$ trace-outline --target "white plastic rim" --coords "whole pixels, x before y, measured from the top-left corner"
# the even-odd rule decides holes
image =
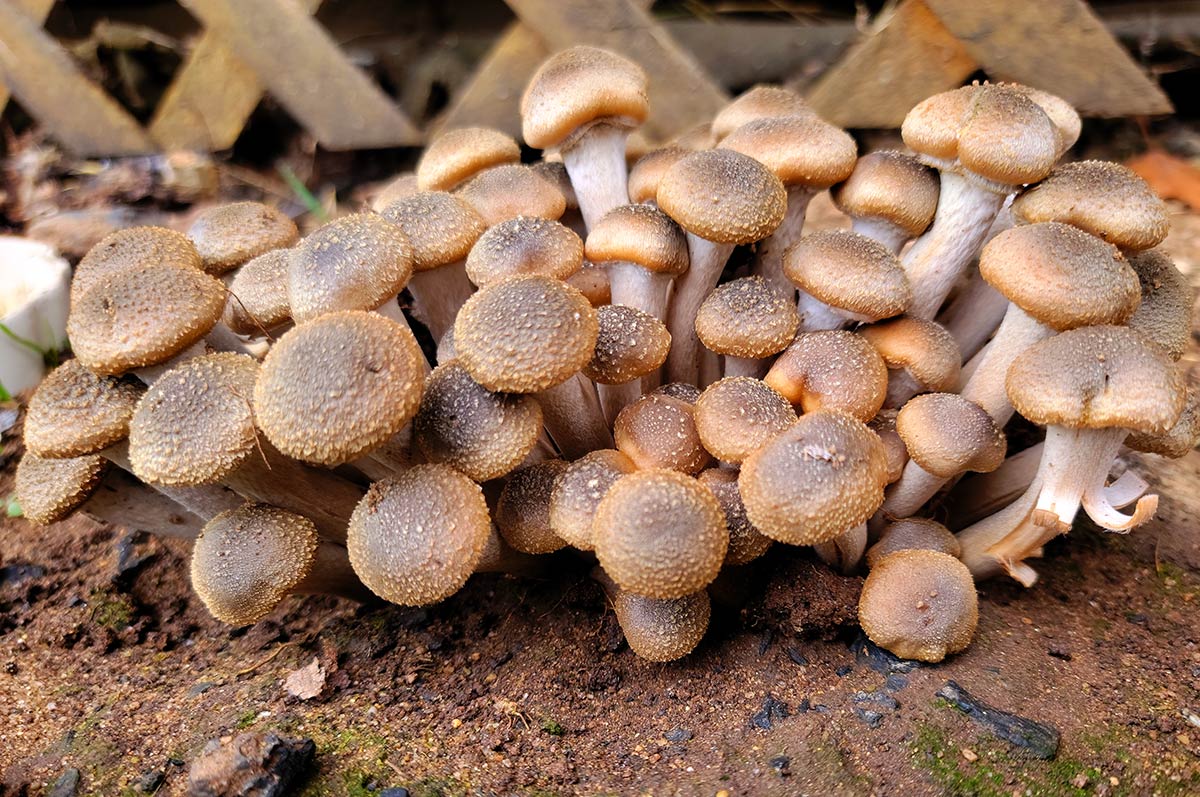
[[[62,349],[66,343],[66,322],[69,304],[69,286],[71,271],[69,264],[46,244],[13,236],[0,236],[0,325],[0,388],[11,396],[33,387],[40,381],[45,371],[45,360],[43,352]]]

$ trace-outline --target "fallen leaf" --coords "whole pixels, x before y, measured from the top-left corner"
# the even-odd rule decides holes
[[[301,700],[308,700],[318,697],[324,689],[326,681],[326,671],[315,656],[310,664],[302,668],[292,671],[285,680],[284,685],[287,692]]]
[[[1194,209],[1200,209],[1200,170],[1185,160],[1161,150],[1151,150],[1127,162],[1127,166],[1144,179],[1161,198],[1180,200]]]

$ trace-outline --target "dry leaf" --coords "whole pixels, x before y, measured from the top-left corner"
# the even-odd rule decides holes
[[[1185,160],[1161,150],[1151,150],[1127,162],[1127,166],[1144,179],[1161,198],[1178,200],[1187,204],[1193,209],[1200,210],[1200,170]]]
[[[318,697],[324,689],[326,681],[326,671],[315,656],[309,665],[291,672],[285,680],[284,685],[287,692],[301,700],[308,700]]]

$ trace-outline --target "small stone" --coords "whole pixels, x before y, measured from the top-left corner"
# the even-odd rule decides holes
[[[770,731],[776,721],[786,718],[789,714],[788,705],[769,694],[765,697],[761,710],[752,717],[751,722],[752,727]]]
[[[1047,651],[1050,656],[1065,661],[1072,661],[1072,654],[1068,651],[1062,648],[1054,646],[1050,646]]]
[[[891,691],[899,691],[905,688],[909,685],[909,681],[907,677],[897,674],[888,674],[885,680],[885,688]]]
[[[962,756],[966,761],[970,762],[974,762],[978,760],[978,755],[974,751],[969,748],[962,748],[960,752]]]
[[[856,659],[863,662],[872,670],[886,675],[891,673],[906,674],[919,667],[920,663],[915,661],[902,659],[872,643],[865,635],[860,634],[850,646],[851,651],[855,654]]]
[[[899,708],[899,704],[897,700],[889,695],[878,692],[866,692],[860,691],[855,693],[852,697],[853,702],[859,704],[869,703],[879,709],[891,711]]]
[[[788,646],[786,649],[786,654],[791,661],[799,666],[808,666],[809,661],[796,646]]]
[[[871,710],[856,707],[853,711],[856,716],[869,727],[873,729],[878,728],[882,723],[883,716],[881,713]]]
[[[1029,719],[992,707],[980,701],[952,680],[947,682],[936,694],[1002,739],[1036,758],[1047,760],[1055,758],[1060,742],[1060,733],[1052,726]]]
[[[19,669],[17,662],[14,660],[7,660],[3,667],[5,673],[9,675],[14,675],[18,673]]]
[[[212,682],[204,682],[196,682],[192,687],[191,686],[186,694],[190,697],[195,697],[200,695],[212,688],[216,684]]]
[[[151,770],[141,775],[137,782],[137,789],[143,793],[152,794],[160,788],[165,779],[165,773],[160,770]]]
[[[838,677],[844,677],[850,674],[854,670],[853,665],[842,665],[836,668],[835,673]]]
[[[210,740],[199,757],[192,762],[189,774],[189,796],[194,797],[283,797],[304,775],[312,761],[316,748],[312,739],[297,739],[283,738],[272,732],[242,733],[224,743],[219,739]]]
[[[1087,775],[1083,772],[1078,772],[1071,781],[1072,786],[1078,789],[1084,789],[1088,786],[1089,782]]]
[[[784,777],[790,776],[790,758],[786,756],[778,756],[769,760],[769,765],[779,776]]]
[[[388,788],[383,790],[378,793],[378,797],[409,797],[410,793],[406,788],[400,787],[394,787],[392,788]]]
[[[669,742],[676,743],[682,743],[691,740],[694,735],[690,730],[681,728],[673,728],[663,735]]]
[[[55,782],[46,794],[46,797],[75,797],[80,783],[80,773],[78,769],[71,768],[64,771]]]

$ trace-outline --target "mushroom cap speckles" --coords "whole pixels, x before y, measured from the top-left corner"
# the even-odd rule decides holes
[[[1191,321],[1195,292],[1185,276],[1176,268],[1170,258],[1160,250],[1150,250],[1129,257],[1129,264],[1137,275],[1141,288],[1141,302],[1127,324],[1164,348],[1172,359],[1177,361],[1183,356],[1191,339]]]
[[[939,662],[948,654],[963,650],[971,643],[978,620],[977,594],[970,571],[954,556],[931,550],[908,550],[897,552],[882,559],[870,572],[863,587],[859,605],[859,621],[866,635],[875,643],[899,657],[930,662]]]
[[[1188,390],[1185,406],[1176,423],[1163,434],[1149,434],[1135,431],[1128,436],[1125,442],[1128,447],[1135,450],[1175,459],[1184,457],[1194,449],[1200,436],[1200,388],[1193,387]]]
[[[486,229],[483,220],[468,203],[455,195],[444,192],[425,191],[397,201],[386,207],[381,213],[383,217],[397,226],[408,239],[411,246],[414,271],[426,271],[463,260]]]
[[[775,362],[764,379],[767,384],[805,412],[823,409],[845,412],[865,422],[873,418],[882,406],[886,395],[888,373],[884,361],[874,347],[861,336],[847,331],[836,330],[800,334]]]
[[[628,177],[628,197],[632,203],[653,203],[657,201],[657,189],[667,170],[692,150],[679,146],[669,145],[649,152],[637,160],[630,170]]]
[[[853,138],[843,130],[813,115],[766,118],[748,122],[736,129],[723,139],[719,147],[736,151],[754,158],[773,172],[785,186],[800,186],[815,190],[824,189],[849,177],[857,160],[857,146]]]
[[[536,392],[562,383],[580,371],[592,357],[599,330],[598,313],[577,289],[549,277],[531,275],[508,278],[479,291],[464,304],[457,317],[454,330],[455,349],[461,363],[478,383],[492,391],[524,393]]]
[[[676,276],[685,272],[690,264],[686,238],[681,228],[661,210],[649,205],[636,204],[620,206],[610,211],[589,231],[585,249],[588,260],[597,264],[620,262],[632,263],[653,272]]]
[[[594,541],[596,554],[605,572],[622,588],[639,595],[663,599],[680,598],[706,587],[719,572],[728,547],[728,535],[721,506],[711,491],[689,476],[671,470],[654,469],[640,471],[620,478],[609,490],[597,509],[594,525]]]
[[[836,206],[848,215],[857,218],[878,218],[895,225],[913,237],[920,235],[931,224],[938,202],[941,186],[936,172],[908,153],[891,150],[882,150],[869,153],[859,158],[849,178],[832,188],[830,194]]]
[[[1006,437],[989,414],[976,404],[954,393],[931,393],[911,398],[899,412],[896,427],[913,461],[932,475],[947,479],[967,471],[989,472],[1002,465],[1007,449]]]
[[[142,394],[142,388],[132,381],[94,375],[75,358],[65,362],[47,375],[32,394],[27,407],[23,433],[24,441],[28,450],[41,457],[74,457],[95,453],[127,437],[135,406]]]
[[[785,252],[783,263],[784,274],[802,290],[828,305],[870,320],[889,318],[904,312],[913,298],[906,273],[895,253],[879,242],[858,233],[842,230],[834,230],[808,234]]]
[[[702,392],[698,387],[690,383],[680,382],[672,382],[660,386],[653,391],[651,395],[664,395],[682,401],[693,406],[699,398]]]
[[[238,269],[229,285],[229,294],[221,320],[236,333],[260,337],[264,332],[283,324],[291,319],[291,309],[288,298],[288,271],[290,264],[291,252],[287,249],[276,249],[256,257]]]
[[[888,465],[888,484],[892,483],[901,478],[905,466],[908,460],[907,448],[896,430],[896,421],[898,410],[893,409],[881,410],[879,414],[868,423],[869,428],[879,437],[884,446]]]
[[[749,520],[764,534],[780,542],[798,545],[812,545],[830,541],[846,531],[866,521],[882,504],[888,473],[887,457],[879,437],[862,423],[843,413],[819,411],[802,415],[798,421],[745,460],[739,478],[739,487]]]
[[[374,483],[354,511],[349,524],[347,546],[352,567],[367,588],[385,600],[402,605],[419,606],[435,603],[457,592],[474,571],[491,533],[491,522],[481,487],[447,465],[427,464],[414,467],[397,477]]]
[[[534,172],[557,188],[563,196],[565,201],[567,210],[579,210],[578,198],[564,163],[560,160],[542,160],[529,165]]]
[[[1062,98],[1048,92],[1018,83],[999,83],[1001,87],[1022,94],[1037,104],[1052,122],[1058,134],[1059,142],[1058,150],[1060,157],[1074,145],[1080,136],[1082,125],[1081,119],[1075,108]]]
[[[31,522],[38,525],[47,525],[65,518],[87,499],[99,483],[107,467],[107,462],[101,455],[88,455],[66,458],[43,458],[27,451],[18,464],[15,476],[15,493],[23,514]]]
[[[269,251],[292,246],[300,238],[296,223],[278,209],[258,202],[246,201],[213,207],[200,213],[191,224],[188,233],[202,259],[204,269],[210,273],[219,275],[242,265],[253,258]]]
[[[130,424],[129,441],[129,458],[134,473],[148,484],[193,485],[214,483],[233,471],[255,450],[256,440],[252,403],[259,364],[252,357],[231,353],[215,353],[191,359],[173,368],[156,380],[139,402]]]
[[[639,65],[613,52],[589,46],[576,46],[554,54],[543,63],[531,79],[521,99],[522,135],[529,146],[539,149],[569,146],[578,135],[596,123],[605,123],[630,128],[640,125],[648,113],[647,76]]]
[[[133,266],[170,266],[202,270],[203,262],[192,241],[184,234],[162,227],[144,226],[119,230],[108,235],[92,247],[84,256],[75,269],[71,287],[71,306],[104,276]]]
[[[693,407],[685,402],[663,395],[651,394],[643,397],[621,410],[614,422],[614,438],[618,449],[636,463],[640,469],[665,468],[693,475],[701,471],[711,460],[700,439],[696,426]]]
[[[737,484],[739,475],[738,471],[722,468],[711,468],[704,471],[697,477],[699,482],[710,489],[720,504],[724,513],[729,536],[729,545],[723,566],[740,566],[755,560],[768,550],[773,541],[762,533],[749,521]]]
[[[742,358],[759,359],[774,355],[786,348],[794,338],[800,321],[795,302],[788,296],[773,287],[761,277],[755,276],[736,279],[718,286],[709,295],[701,305],[695,319],[695,328],[700,341],[713,352]]]
[[[780,117],[796,117],[817,116],[814,110],[795,92],[785,87],[761,84],[748,89],[733,100],[715,116],[712,125],[712,132],[718,140],[723,139],[739,128],[746,124],[757,120]]]
[[[557,221],[535,217],[521,216],[495,224],[481,235],[466,256],[466,274],[476,286],[484,287],[507,277],[529,274],[536,274],[563,280],[579,271],[583,263],[584,245],[578,234]]]
[[[902,317],[860,328],[858,333],[875,347],[889,369],[905,369],[924,389],[932,391],[953,391],[958,383],[961,371],[961,354],[956,339],[943,327],[934,321],[908,317]]]
[[[471,127],[447,131],[437,136],[424,151],[417,165],[416,177],[419,188],[424,191],[450,191],[480,172],[501,165],[518,163],[520,159],[520,148],[516,141],[503,132],[489,128]]]
[[[248,504],[220,513],[205,525],[193,548],[191,563],[191,577],[193,588],[211,614],[222,622],[237,626],[253,624],[267,616],[311,571],[320,542],[314,524],[302,516],[263,504]]]
[[[572,463],[555,477],[550,506],[550,523],[553,533],[578,550],[594,550],[593,523],[596,509],[612,485],[621,477],[637,470],[635,463],[619,451],[610,449],[600,449],[589,453]]]
[[[500,535],[509,546],[522,553],[537,554],[551,553],[565,546],[567,542],[555,534],[551,521],[551,499],[556,479],[567,470],[568,463],[561,460],[548,460],[521,468],[510,474],[500,494],[495,513],[495,522]]]
[[[788,428],[797,418],[795,411],[785,398],[760,380],[747,377],[727,377],[709,386],[701,395],[694,407],[695,426],[705,448],[721,461],[737,464]]]
[[[567,278],[566,282],[583,293],[593,307],[597,308],[611,303],[611,284],[607,269],[590,264],[586,264],[578,271]]]
[[[489,227],[520,216],[527,216],[558,220],[566,210],[566,199],[557,187],[528,166],[517,164],[509,164],[489,169],[477,175],[460,188],[457,195],[470,204]]]
[[[611,599],[618,622],[632,651],[647,661],[662,662],[673,661],[687,655],[694,650],[706,633],[711,615],[711,603],[707,591],[700,590],[690,595],[673,599],[658,599],[641,596],[618,588]]]
[[[681,159],[667,171],[660,183],[657,196],[659,207],[685,230],[709,241],[730,244],[748,244],[770,236],[782,222],[786,207],[786,192],[778,177],[755,159],[729,149],[696,151]]]
[[[269,440],[284,454],[299,460],[331,466],[342,464],[383,444],[405,425],[418,410],[424,378],[421,351],[411,332],[404,326],[371,312],[346,311],[330,314],[294,328],[278,339],[263,361],[254,393],[254,407],[258,424]]]
[[[661,321],[635,308],[619,305],[608,305],[597,308],[599,331],[592,358],[583,370],[584,374],[598,384],[623,384],[653,372],[665,362],[671,345],[671,336]]]
[[[869,568],[873,568],[885,557],[902,550],[929,550],[941,552],[957,558],[961,555],[961,546],[957,537],[945,526],[933,520],[915,517],[896,520],[884,528],[878,541],[866,551],[866,560]]]

